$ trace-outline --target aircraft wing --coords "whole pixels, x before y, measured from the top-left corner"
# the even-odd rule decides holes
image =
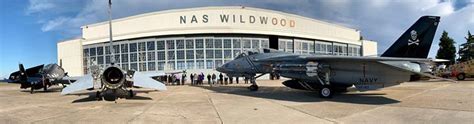
[[[93,86],[93,78],[91,74],[87,74],[89,75],[86,75],[81,78],[80,78],[75,82],[71,84],[62,90],[61,94],[64,95],[65,95],[82,90],[87,90],[85,89],[92,88]]]
[[[299,59],[311,61],[311,60],[318,61],[326,61],[330,60],[345,61],[409,61],[424,62],[428,62],[432,61],[430,59],[410,58],[387,57],[368,57],[348,56],[331,56],[311,55],[284,55],[282,56],[275,56],[263,58],[255,60],[255,61],[259,61],[263,62],[267,61],[271,62],[272,61],[290,61]]]
[[[159,90],[167,90],[166,86],[162,83],[151,78],[152,77],[166,75],[163,73],[151,73],[135,72],[133,78],[133,85],[136,86],[145,88],[149,88]]]

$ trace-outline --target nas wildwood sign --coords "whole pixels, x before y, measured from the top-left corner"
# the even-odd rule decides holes
[[[216,21],[222,23],[240,23],[245,24],[243,23],[254,24],[273,25],[277,26],[288,27],[295,27],[295,24],[296,26],[295,20],[291,20],[287,19],[279,18],[264,16],[259,16],[247,15],[249,16],[230,14],[223,14],[219,15],[219,17],[214,20],[209,20],[209,15],[205,14],[200,16],[193,15],[191,16],[180,16],[179,21],[180,19],[180,24],[204,23],[208,23],[211,21]]]

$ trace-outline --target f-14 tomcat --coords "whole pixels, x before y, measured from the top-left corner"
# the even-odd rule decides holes
[[[439,22],[440,17],[434,16],[423,16],[414,24],[386,51],[379,57],[333,56],[327,56],[308,54],[299,54],[282,52],[270,49],[265,49],[258,51],[247,51],[240,54],[233,60],[224,64],[216,70],[233,77],[246,77],[250,79],[252,84],[249,89],[255,92],[259,88],[254,80],[264,74],[275,73],[291,79],[283,82],[285,86],[296,89],[317,91],[321,97],[328,98],[332,96],[334,91],[343,90],[354,85],[358,90],[372,90],[392,86],[408,81],[417,80],[414,77],[424,76],[435,77],[423,72],[429,72],[427,63],[431,60],[426,58],[430,49],[431,44]]]
[[[128,88],[134,87],[138,87],[149,88],[157,90],[166,90],[166,85],[151,78],[153,77],[165,75],[164,73],[148,73],[129,71],[126,72],[119,67],[120,66],[114,65],[115,61],[114,57],[111,57],[111,62],[103,71],[96,65],[91,66],[91,73],[84,76],[79,79],[74,83],[67,87],[63,89],[61,93],[62,95],[71,94],[75,92],[88,89],[89,90],[100,89],[96,91],[96,97],[101,99],[104,94],[108,91],[112,91],[115,97],[122,97],[125,93],[132,97],[134,95],[133,91]],[[108,8],[109,16],[109,47],[112,48],[113,44],[112,34],[111,9],[111,0],[109,0],[109,10]],[[111,51],[111,56],[114,56],[114,49],[110,49]],[[100,86],[96,85],[94,88],[94,84],[100,84]]]

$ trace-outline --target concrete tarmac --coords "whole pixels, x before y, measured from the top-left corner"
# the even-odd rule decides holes
[[[314,92],[295,90],[283,86],[280,81],[263,80],[258,82],[260,86],[259,91],[253,92],[246,90],[247,84],[235,84],[223,86],[168,86],[168,90],[161,92],[139,93],[136,97],[114,101],[96,101],[94,93],[78,96],[74,95],[60,96],[61,86],[55,86],[46,92],[40,90],[31,95],[28,90],[20,90],[18,84],[10,84],[0,83],[0,123],[4,124],[15,123],[179,123],[240,123],[244,124],[255,123],[375,123],[458,123],[474,124],[474,81],[462,81],[458,83],[444,82],[416,82],[404,83],[400,85],[379,90],[365,92],[351,91],[347,93],[337,94],[331,99],[322,99]]]

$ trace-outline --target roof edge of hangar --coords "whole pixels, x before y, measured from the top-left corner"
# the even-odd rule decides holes
[[[359,32],[359,30],[357,29],[344,26],[324,21],[295,14],[280,11],[267,9],[253,7],[241,6],[209,6],[205,7],[200,7],[186,8],[176,9],[162,10],[135,15],[125,17],[111,20],[114,22],[126,21],[127,20],[137,18],[149,16],[160,14],[189,11],[196,10],[207,10],[212,9],[216,10],[229,9],[246,9],[251,10],[262,11],[271,13],[275,13],[290,16],[294,16],[299,18],[306,19],[317,22],[322,23],[329,25],[353,30],[357,32]],[[94,23],[81,26],[80,28],[88,27],[92,27],[101,25],[108,24],[108,21],[101,21],[103,22]]]

